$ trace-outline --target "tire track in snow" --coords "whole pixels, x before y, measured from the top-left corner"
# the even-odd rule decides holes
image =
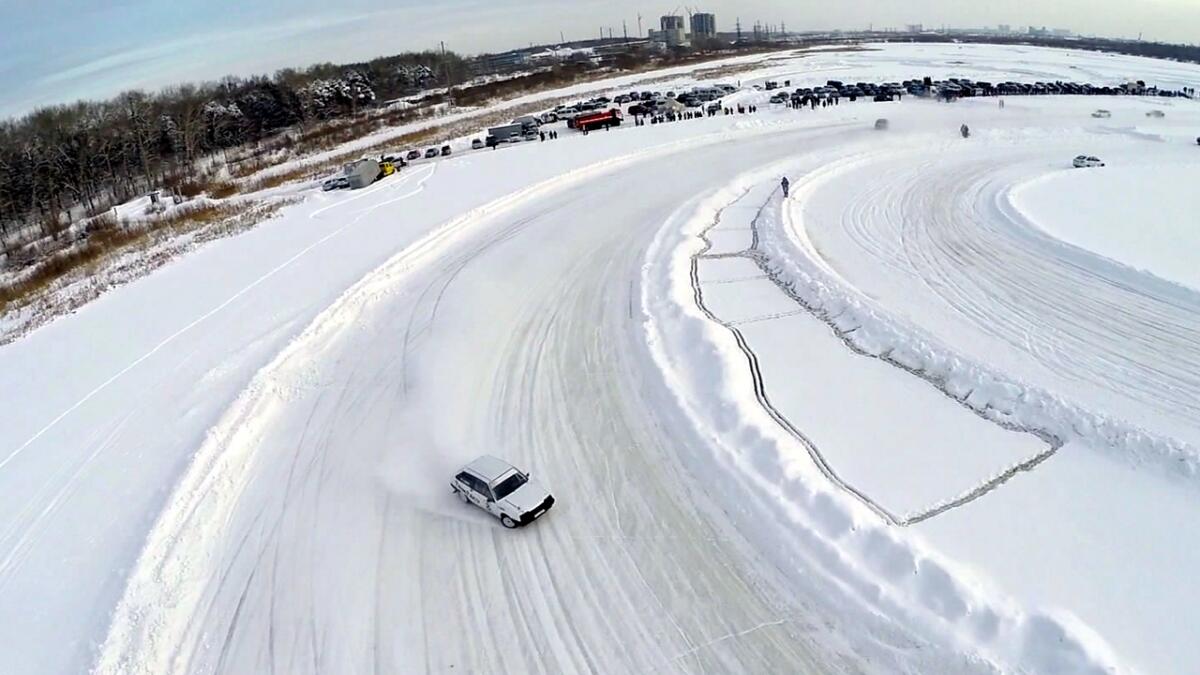
[[[114,383],[187,333],[234,303],[294,263],[354,226],[374,209],[368,209],[355,218],[308,245],[209,310],[166,337],[144,354],[103,381],[77,401],[62,411],[0,461],[0,471],[17,458],[31,445],[71,414]],[[425,182],[435,173],[431,171],[420,182],[422,189]],[[404,198],[413,196],[422,190],[419,189],[407,194]],[[327,210],[336,204],[321,210]]]
[[[1011,185],[1046,173],[1046,148],[1068,150],[1078,141],[1095,142],[1094,136],[1081,135],[1049,139],[1038,147],[993,147],[985,160],[960,143],[941,143],[922,148],[921,160],[903,152],[877,157],[851,169],[814,172],[807,180],[806,216],[822,226],[813,230],[816,262],[870,296],[883,296],[917,321],[930,323],[939,340],[958,341],[946,346],[974,365],[990,363],[994,353],[1009,354],[1006,367],[1021,379],[979,365],[992,379],[1034,391],[1048,412],[1029,411],[1059,436],[1086,439],[1092,446],[1112,448],[1121,458],[1150,458],[1164,471],[1192,478],[1199,468],[1194,419],[1200,412],[1200,313],[1200,295],[1062,242],[1041,231],[1010,204]],[[1110,141],[1114,152],[1136,149],[1130,141]],[[940,326],[962,326],[964,339]],[[863,175],[882,176],[880,180],[862,181]]]
[[[541,662],[550,628],[562,631],[553,657],[537,670],[595,670],[586,664],[631,664],[629,657],[659,649],[658,640],[669,639],[680,652],[742,626],[761,624],[766,608],[762,594],[750,593],[745,568],[723,540],[704,531],[680,536],[697,525],[676,481],[645,483],[651,475],[667,481],[663,463],[643,460],[639,471],[624,476],[654,488],[652,496],[623,491],[621,527],[645,536],[580,537],[576,528],[554,530],[554,522],[581,508],[565,499],[543,526],[512,535],[465,517],[438,517],[408,508],[383,525],[372,513],[359,527],[410,527],[421,542],[386,540],[392,560],[415,563],[418,589],[404,588],[364,615],[387,615],[426,646],[413,660],[432,670],[449,668],[452,656],[491,655],[488,664],[512,669]],[[204,650],[206,634],[224,635],[238,582],[257,565],[255,554],[276,536],[271,529],[244,541],[228,530],[256,527],[254,502],[277,473],[277,453],[302,452],[317,485],[297,484],[304,491],[282,501],[271,491],[269,520],[278,522],[278,509],[288,509],[287,529],[321,525],[341,511],[323,498],[329,488],[323,459],[335,451],[323,440],[263,449],[273,439],[261,437],[282,404],[323,390],[307,386],[315,355],[361,332],[360,318],[373,306],[415,296],[395,292],[421,273],[434,276],[422,303],[431,328],[442,314],[430,312],[461,272],[484,263],[471,237],[509,213],[602,173],[685,150],[716,158],[728,155],[727,136],[715,136],[622,156],[520,191],[454,219],[413,244],[355,285],[257,375],[206,440],[151,536],[118,611],[96,672],[155,672],[158,665],[209,671],[216,656]],[[515,410],[493,410],[499,421],[516,414],[520,434],[534,434],[548,465],[562,464],[561,450],[608,452],[596,439],[631,429],[657,438],[653,446],[636,443],[621,447],[639,459],[643,448],[667,451],[662,429],[640,428],[648,413],[608,388],[583,401],[567,382],[583,372],[597,375],[584,382],[606,383],[606,374],[619,372],[624,394],[645,386],[643,374],[611,337],[642,340],[642,332],[630,329],[626,278],[637,278],[645,247],[654,232],[629,221],[624,229],[598,226],[606,204],[627,193],[625,173],[609,186],[608,202],[591,207],[588,235],[604,245],[590,247],[568,239],[580,255],[547,260],[560,275],[536,282],[554,303],[537,317],[542,329],[525,333],[535,344],[512,343],[522,371],[494,386],[511,396]],[[304,537],[285,561],[289,569],[254,577],[257,589],[246,601],[267,602],[263,584],[277,588],[289,574],[288,593],[270,592],[275,608],[263,625],[261,608],[239,620],[226,664],[263,664],[253,649],[273,631],[282,639],[272,651],[295,671],[324,668],[358,642],[348,633],[360,618],[358,612],[334,612],[313,584],[315,543]],[[783,631],[761,630],[692,655],[700,671],[735,655],[746,663],[813,664],[808,644]],[[384,394],[356,385],[363,397],[321,404],[344,411],[323,414],[369,424],[362,406],[382,396],[404,400],[397,383],[404,359],[391,372],[398,390]],[[355,380],[377,375],[365,350],[341,366],[344,377]],[[439,586],[447,565],[437,551],[469,555],[454,578],[459,588]],[[502,636],[468,629],[479,621],[512,628],[504,634],[537,651],[516,654]],[[238,566],[221,591],[183,572],[194,565],[220,576]],[[531,583],[507,586],[501,599],[488,594],[501,568]],[[558,580],[574,580],[551,595],[536,582],[547,573],[532,562],[545,560]],[[651,585],[665,610],[654,611],[646,591],[627,583],[633,567]],[[539,223],[549,237],[581,230],[543,214]],[[612,416],[598,416],[597,405],[638,425],[613,427]],[[674,204],[660,200],[646,222],[658,222]],[[351,436],[337,439],[343,452],[362,452]],[[402,621],[420,606],[419,628]],[[458,611],[446,625],[425,619]],[[659,630],[669,618],[683,633]],[[474,262],[466,266],[452,263],[463,252]],[[409,317],[400,313],[390,325],[403,326]],[[758,151],[773,147],[762,133]],[[624,635],[620,644],[596,636]],[[525,270],[538,278],[543,264]],[[587,437],[579,437],[581,420],[586,420]],[[276,558],[266,554],[260,564],[270,566]],[[291,624],[299,616],[309,617],[302,626]],[[499,600],[482,608],[479,598]],[[341,498],[363,499],[361,491]],[[720,600],[717,612],[705,603]],[[580,477],[593,474],[581,464]],[[542,595],[524,599],[532,588]],[[356,598],[338,598],[356,607]],[[414,552],[400,543],[419,544]],[[624,247],[611,242],[625,236]]]

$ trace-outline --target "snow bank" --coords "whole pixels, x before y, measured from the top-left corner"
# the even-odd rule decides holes
[[[643,270],[642,298],[646,336],[653,358],[686,415],[710,443],[711,453],[701,456],[714,474],[748,485],[754,493],[769,496],[775,516],[791,536],[783,540],[766,538],[761,549],[765,555],[783,557],[784,542],[800,541],[806,555],[866,606],[906,624],[924,626],[927,634],[948,635],[959,646],[1003,667],[1041,672],[1108,672],[1119,669],[1116,657],[1103,640],[1069,613],[1024,609],[972,573],[935,553],[911,530],[889,526],[884,518],[830,481],[802,434],[765,407],[755,359],[736,329],[723,326],[706,313],[696,291],[695,259],[706,247],[699,234],[720,220],[723,209],[754,185],[780,176],[777,166],[746,175],[667,224],[651,246]],[[1016,415],[1016,406],[996,407],[1017,394],[1003,382],[955,375],[950,386],[997,416]],[[893,356],[898,363],[922,364],[931,352],[915,344],[889,348],[896,334],[881,330],[864,330],[862,347]],[[852,318],[848,293],[836,294],[823,276],[812,296],[839,308],[828,316]],[[726,510],[735,514],[746,510],[745,501],[726,494]],[[847,331],[866,322],[846,322]],[[944,366],[949,374],[960,371]]]
[[[760,220],[760,251],[766,255],[777,283],[834,329],[850,347],[865,355],[880,358],[921,377],[982,416],[1008,428],[1035,433],[1056,447],[1077,439],[1088,446],[1110,448],[1121,457],[1146,462],[1183,477],[1200,475],[1200,450],[1177,439],[1159,435],[1122,420],[1082,407],[1066,398],[993,369],[986,364],[962,356],[921,329],[878,308],[823,261],[794,209],[776,209],[767,211]]]

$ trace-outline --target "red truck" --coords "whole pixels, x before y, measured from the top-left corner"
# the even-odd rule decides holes
[[[620,126],[623,118],[621,112],[617,109],[612,109],[605,112],[597,112],[580,115],[568,121],[568,126],[580,131],[587,131],[616,126]]]

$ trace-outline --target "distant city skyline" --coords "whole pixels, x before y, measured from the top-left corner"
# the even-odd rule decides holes
[[[372,0],[280,0],[268,6],[231,0],[112,0],[93,4],[74,0],[0,1],[0,117],[18,116],[40,106],[107,97],[128,89],[152,90],[168,85],[211,80],[226,75],[268,74],[284,67],[305,67],[314,63],[355,61],[405,51],[437,48],[440,42],[463,54],[500,51],[541,43],[599,37],[603,28],[621,36],[623,19],[631,36],[637,33],[637,13],[642,15],[642,32],[659,26],[659,17],[672,6],[620,0],[438,0],[434,2],[397,1],[382,7]],[[687,6],[716,14],[717,31],[731,32],[739,15],[746,31],[757,21],[798,31],[839,29],[898,28],[921,23],[925,28],[994,26],[1067,28],[1079,33],[1193,43],[1200,37],[1200,3],[1193,0],[1143,0],[1133,3],[1110,0],[1048,0],[1035,4],[1019,0],[993,0],[985,5],[954,0],[846,0],[838,4],[814,0],[715,0]],[[677,12],[687,18],[683,4]]]

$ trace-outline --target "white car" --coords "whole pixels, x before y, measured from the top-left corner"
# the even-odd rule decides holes
[[[1102,109],[1098,109],[1090,115],[1094,118],[1111,118],[1112,115],[1110,111]]]
[[[452,491],[465,502],[473,504],[499,519],[505,528],[514,528],[528,524],[548,511],[555,503],[554,497],[539,483],[503,460],[485,455],[465,466],[455,477],[451,484]]]
[[[1092,156],[1079,155],[1074,159],[1073,164],[1075,168],[1103,167],[1106,165],[1099,158]]]

